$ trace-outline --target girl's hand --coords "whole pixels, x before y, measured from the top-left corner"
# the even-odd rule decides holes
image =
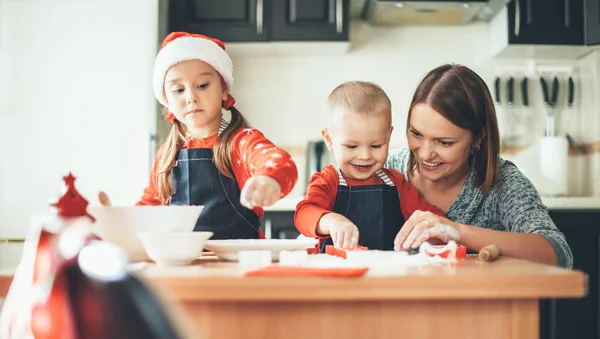
[[[394,242],[396,251],[405,250],[419,247],[424,241],[433,240],[432,242],[442,242],[446,243],[452,240],[458,242],[460,239],[460,234],[458,230],[459,224],[453,222],[448,219],[432,213],[428,211],[415,211],[407,221],[406,221],[397,235]]]
[[[281,195],[281,186],[276,180],[268,176],[261,175],[249,178],[246,182],[241,192],[240,201],[242,205],[250,209],[257,207],[261,207],[270,206],[280,199]]]

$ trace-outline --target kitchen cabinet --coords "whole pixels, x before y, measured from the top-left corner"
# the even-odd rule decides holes
[[[304,41],[319,40],[332,41],[339,40],[344,41],[348,40],[349,10],[348,0],[272,0],[271,22],[272,26],[271,40],[276,41]]]
[[[508,21],[508,40],[510,44],[533,44],[556,45],[584,45],[584,0],[513,0],[508,5],[507,17]]]
[[[588,53],[596,45],[600,44],[600,0],[510,0],[507,5],[492,19],[489,26],[492,57],[527,58],[576,59]]]
[[[185,31],[207,35],[218,38],[226,42],[306,41],[348,41],[349,7],[349,0],[218,0],[170,0],[169,7],[168,31]]]
[[[585,3],[585,41],[587,45],[596,45],[600,44],[600,0],[586,0]]]
[[[540,301],[540,338],[554,339],[573,338],[577,332],[577,338],[600,338],[599,300],[600,292],[599,278],[600,260],[600,210],[551,210],[550,215],[559,229],[563,232],[571,248],[574,258],[574,269],[583,270],[588,276],[588,294],[582,299],[553,299]]]
[[[294,222],[294,211],[265,211],[265,214],[261,221],[262,225],[261,226],[267,238],[284,239],[295,239],[300,234],[295,227]]]
[[[504,16],[507,21],[506,33],[510,44],[557,45],[570,46],[595,45],[600,44],[600,0],[511,0],[507,6],[507,10],[498,15]]]
[[[224,41],[267,41],[270,27],[268,23],[269,18],[267,6],[270,0],[221,0],[217,1],[211,0],[171,0],[169,4],[168,31],[184,31],[206,35],[218,38]]]

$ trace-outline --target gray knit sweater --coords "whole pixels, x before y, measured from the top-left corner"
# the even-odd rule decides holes
[[[547,207],[543,204],[537,191],[533,185],[518,169],[513,163],[507,160],[501,159],[498,179],[487,194],[483,195],[480,188],[474,187],[474,171],[469,171],[465,183],[456,199],[446,212],[448,218],[458,223],[478,226],[489,229],[539,234],[548,239],[556,252],[558,266],[571,268],[573,264],[572,253],[563,234],[559,231],[548,214]],[[406,174],[409,153],[408,149],[390,151],[385,167],[391,168]]]

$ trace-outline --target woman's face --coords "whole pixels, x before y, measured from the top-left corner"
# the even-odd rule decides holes
[[[468,130],[457,126],[426,104],[416,104],[412,110],[408,128],[408,145],[415,158],[418,172],[424,179],[435,181],[466,176],[468,169],[468,163],[473,141],[472,133]]]

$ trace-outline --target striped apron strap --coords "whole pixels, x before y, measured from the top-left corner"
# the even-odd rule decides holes
[[[393,182],[385,172],[381,169],[376,172],[376,173],[382,180],[386,185],[390,186],[395,187],[394,183]],[[339,178],[339,185],[344,186],[348,186],[346,181],[342,174],[341,170],[337,166],[336,168]]]

